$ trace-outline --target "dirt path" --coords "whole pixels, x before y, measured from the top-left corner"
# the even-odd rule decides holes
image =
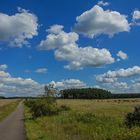
[[[20,103],[15,111],[1,122],[0,123],[0,140],[26,140],[25,136],[24,125],[23,118],[24,120],[23,107],[22,103]]]

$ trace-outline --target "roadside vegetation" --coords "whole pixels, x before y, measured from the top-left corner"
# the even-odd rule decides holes
[[[9,115],[9,114],[13,112],[17,106],[19,102],[19,100],[15,99],[0,99],[0,121]]]
[[[64,111],[70,109],[70,108],[65,105],[61,105],[60,107],[57,106],[56,97],[53,95],[57,92],[56,91],[53,87],[53,85],[48,85],[50,86],[45,86],[45,92],[43,96],[37,99],[27,99],[24,101],[25,107],[26,105],[29,109],[31,114],[32,114],[32,118],[35,119],[39,117],[45,116],[49,116],[58,115],[59,112]]]
[[[69,107],[65,105],[57,106],[56,99],[53,97],[43,97],[45,98],[37,99],[31,99],[24,101],[24,104],[29,108],[31,115],[32,113],[32,118],[35,119],[39,117],[45,116],[49,116],[58,115],[59,112],[69,110],[71,109]]]
[[[127,119],[126,119],[128,114],[133,113],[131,114],[136,114],[134,107],[139,106],[140,104],[140,99],[123,99],[111,100],[113,99],[105,100],[84,100],[60,99],[56,101],[56,105],[58,108],[64,106],[66,106],[66,108],[71,108],[59,112],[58,114],[51,115],[47,115],[33,119],[32,112],[30,111],[30,107],[25,106],[25,124],[26,128],[27,136],[29,140],[139,140],[140,138],[140,127],[137,125],[131,126],[133,127],[128,127],[126,124]]]
[[[35,99],[28,99],[24,102],[25,104],[25,124],[27,135],[28,140],[140,140],[140,99],[104,99],[112,96],[110,92],[105,90],[99,89],[93,89],[89,88],[85,89],[70,89],[64,90],[60,92],[62,98],[66,99],[56,99],[57,92],[52,85],[48,85],[50,86],[45,86],[45,92],[43,96],[39,98]],[[93,100],[85,100],[88,99],[95,99]]]

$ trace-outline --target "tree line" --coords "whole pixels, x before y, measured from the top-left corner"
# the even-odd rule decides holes
[[[108,99],[123,98],[140,98],[140,94],[129,93],[125,94],[127,93],[117,94],[112,94],[110,91],[102,89],[94,88],[80,88],[78,89],[65,89],[60,91],[60,98],[67,99]]]
[[[69,98],[74,99],[102,99],[111,98],[111,94],[112,96],[111,92],[103,89],[91,88],[80,88],[78,89],[67,89],[63,90],[59,93],[61,93],[61,98],[67,99],[71,99]]]

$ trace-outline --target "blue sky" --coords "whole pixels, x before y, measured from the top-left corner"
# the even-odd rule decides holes
[[[80,87],[95,87],[108,89],[115,93],[121,92],[139,92],[140,88],[140,77],[139,54],[140,50],[139,46],[140,42],[139,36],[140,32],[140,9],[139,0],[115,0],[100,1],[92,0],[40,0],[29,0],[16,1],[6,0],[1,0],[0,5],[0,80],[0,95],[13,96],[19,96],[36,95],[41,92],[44,84],[53,83],[57,87],[61,89],[63,88]],[[23,91],[19,93],[21,88]]]

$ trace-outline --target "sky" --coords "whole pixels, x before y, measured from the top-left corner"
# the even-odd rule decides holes
[[[42,93],[44,85],[53,84],[55,88],[61,89],[68,88],[79,88],[88,87],[101,88],[109,90],[113,93],[139,93],[140,89],[140,67],[139,63],[140,57],[139,58],[140,46],[139,48],[140,41],[139,37],[140,31],[140,9],[139,0],[103,0],[58,0],[29,0],[15,1],[7,0],[1,0],[0,5],[0,95],[5,96],[36,96]]]

